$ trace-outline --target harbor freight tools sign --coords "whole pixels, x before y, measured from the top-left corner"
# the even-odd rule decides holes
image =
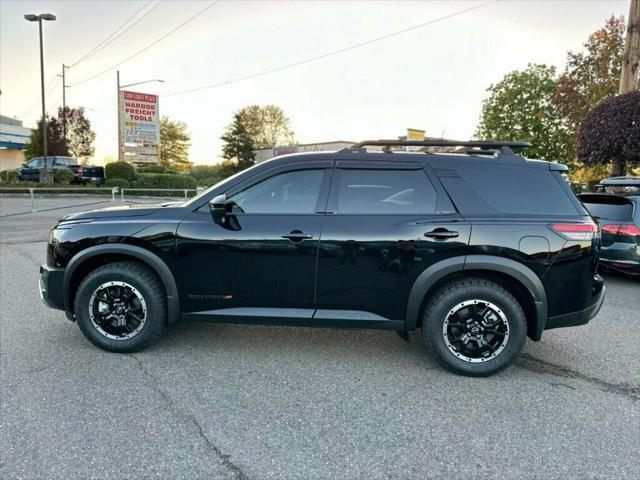
[[[125,91],[120,91],[121,124],[120,129],[122,137],[121,143],[123,151],[121,156],[125,161],[133,163],[158,163],[160,152],[160,119],[158,109],[159,104],[157,95]]]

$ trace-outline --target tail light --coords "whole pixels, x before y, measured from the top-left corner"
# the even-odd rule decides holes
[[[602,227],[602,231],[615,235],[626,236],[636,236],[640,237],[640,229],[635,225],[630,224],[618,225],[607,225]]]
[[[562,223],[556,224],[549,225],[551,229],[565,238],[569,240],[583,241],[584,240],[591,240],[597,237],[600,232],[598,225],[591,223],[575,223],[577,224],[569,223]]]
[[[82,176],[84,174],[84,170],[83,166],[80,166],[77,171],[78,173],[78,175]]]

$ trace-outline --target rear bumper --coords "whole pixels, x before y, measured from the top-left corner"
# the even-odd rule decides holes
[[[628,274],[636,275],[640,275],[640,245],[633,243],[623,243],[617,242],[602,248],[600,260],[600,265],[605,268]]]
[[[57,309],[64,310],[63,283],[64,269],[51,267],[45,265],[40,266],[39,279],[39,291],[42,301],[49,307]]]
[[[576,312],[550,317],[549,318],[546,324],[545,330],[559,328],[583,325],[587,323],[598,314],[602,306],[605,296],[606,288],[602,279],[598,274],[594,279],[594,292],[590,304],[584,309]]]

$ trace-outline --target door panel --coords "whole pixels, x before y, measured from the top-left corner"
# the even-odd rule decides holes
[[[454,215],[443,218],[434,216],[337,215],[327,216],[323,228],[318,260],[317,295],[317,309],[338,309],[366,311],[393,320],[404,320],[406,307],[410,290],[418,275],[432,264],[453,256],[465,255],[470,234],[470,225]],[[430,238],[423,234],[440,230],[459,233],[455,238]]]
[[[420,273],[436,262],[454,256],[466,254],[471,227],[456,213],[436,214],[444,193],[438,184],[434,185],[421,165],[401,164],[394,162],[377,162],[362,166],[339,161],[332,180],[328,211],[335,213],[327,216],[323,227],[319,250],[317,278],[317,308],[364,311],[391,320],[404,320],[407,301],[414,282]]]
[[[191,213],[178,227],[177,265],[182,311],[187,313],[226,309],[220,313],[227,319],[242,311],[258,311],[246,309],[290,309],[278,320],[296,324],[301,320],[311,324],[311,315],[307,310],[315,308],[315,273],[320,234],[325,215],[317,212],[326,201],[330,178],[330,169],[316,167],[311,169],[299,167],[279,170],[248,185],[241,185],[226,193],[227,199],[233,202],[233,207],[222,223],[214,220],[206,209],[202,208]],[[331,162],[322,162],[323,167],[331,166]]]

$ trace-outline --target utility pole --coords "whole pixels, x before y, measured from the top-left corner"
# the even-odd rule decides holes
[[[117,108],[118,130],[118,161],[124,161],[123,148],[123,135],[122,116],[121,109],[120,78],[119,69],[117,72]]]
[[[621,76],[619,88],[619,94],[629,93],[637,89],[640,58],[640,0],[631,0],[628,21],[623,58]]]
[[[63,123],[63,137],[66,143],[67,139],[67,123],[66,100],[66,90],[68,87],[66,84],[66,79],[65,75],[66,71],[69,67],[62,64],[62,71],[61,75],[62,79],[62,87],[63,117],[62,119]]]

